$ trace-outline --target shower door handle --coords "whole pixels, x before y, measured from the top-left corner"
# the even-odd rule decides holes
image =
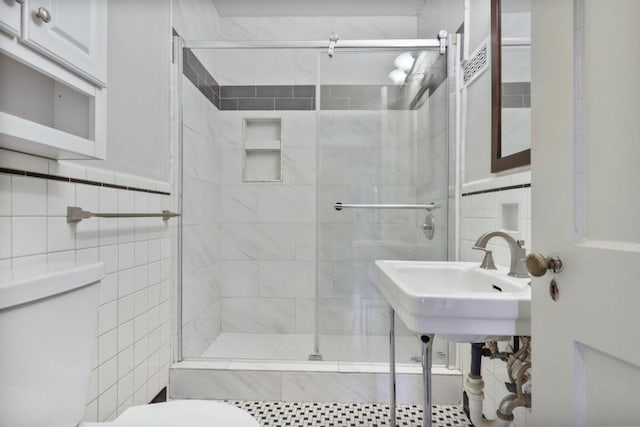
[[[343,209],[424,209],[429,211],[440,208],[441,206],[434,203],[418,204],[347,204],[340,202],[336,202],[334,205],[335,210],[340,211]]]

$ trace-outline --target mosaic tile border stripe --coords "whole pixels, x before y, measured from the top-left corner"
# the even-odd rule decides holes
[[[258,85],[236,86],[221,86],[196,56],[190,48],[183,48],[183,74],[218,110],[225,111],[250,110],[274,111],[285,110],[303,110],[308,111],[315,110],[315,85]]]
[[[316,109],[316,85],[220,85],[196,56],[190,48],[183,48],[183,73],[196,87],[219,111],[312,111]],[[416,108],[414,104],[423,94],[407,94],[405,86],[383,85],[363,85],[347,84],[345,85],[322,85],[320,89],[320,110],[408,110]],[[428,96],[444,82],[446,77],[446,63],[443,56],[432,65],[433,75],[422,86],[430,91]],[[525,99],[519,94],[514,94],[513,101]],[[382,97],[382,88],[386,89],[386,95]]]
[[[315,110],[315,86],[311,85],[245,85],[243,86],[221,86],[221,105],[220,109],[224,111],[231,110]]]
[[[164,195],[172,195],[168,192],[160,191],[128,186],[114,184],[103,182],[77,178],[33,172],[26,171],[7,168],[0,168],[0,174],[6,174],[24,176],[35,178],[74,183],[81,184],[118,189]]]
[[[505,191],[514,189],[529,188],[531,187],[531,183],[525,183],[527,184],[523,184],[501,187],[494,188],[483,190],[481,190],[463,193],[462,192],[461,197],[473,196],[474,195],[487,193]]]
[[[530,108],[531,104],[531,82],[504,82],[502,85],[502,99],[501,108]]]

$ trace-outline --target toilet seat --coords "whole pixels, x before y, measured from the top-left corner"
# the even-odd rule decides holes
[[[79,427],[96,427],[100,426],[119,427],[225,427],[229,426],[238,427],[260,427],[258,422],[244,410],[223,402],[200,400],[178,400],[148,405],[134,406],[127,409],[115,420],[109,423],[81,423]]]

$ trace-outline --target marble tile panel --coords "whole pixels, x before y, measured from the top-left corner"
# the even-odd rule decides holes
[[[183,133],[183,144],[184,148],[183,153],[183,175],[197,178],[212,183],[219,183],[220,179],[220,165],[219,146],[210,136],[208,137],[195,132],[186,126]]]
[[[319,154],[318,166],[319,170],[319,180],[325,185],[368,185],[373,184],[377,173],[375,165],[376,160],[371,150],[359,148],[321,148]]]
[[[238,185],[242,184],[243,163],[243,154],[241,148],[221,148],[221,183],[227,185]]]
[[[302,111],[287,111],[275,113],[282,117],[282,137],[283,147],[302,147],[311,148],[316,146],[316,115],[314,112]]]
[[[310,298],[314,296],[314,266],[312,261],[259,261],[259,294],[261,297],[300,298]]]
[[[283,224],[265,223],[261,224],[249,223],[225,223],[221,225],[220,246],[222,260],[290,260],[295,258],[295,225],[282,223]]]
[[[186,77],[183,77],[183,121],[184,125],[194,131],[204,135],[208,132],[208,118],[206,114],[207,110],[204,105],[210,102],[205,97]]]
[[[209,308],[218,298],[218,293],[216,288],[213,284],[213,279],[209,274],[209,270],[206,268],[185,275],[183,279],[182,316],[184,325],[199,316]]]
[[[295,333],[300,334],[313,334],[315,331],[315,298],[295,298]]]
[[[385,149],[375,150],[372,154],[374,158],[375,168],[375,181],[378,185],[397,186],[411,186],[416,184],[416,171],[417,167],[416,162],[416,150],[412,148],[406,149],[398,149]]]
[[[256,222],[258,219],[258,194],[259,190],[257,186],[247,185],[225,185],[221,187],[221,220],[225,222]]]
[[[259,220],[262,222],[315,222],[315,193],[312,187],[304,186],[289,186],[285,187],[271,186],[261,186],[258,190],[258,204]]]
[[[356,298],[352,299],[332,298],[321,298],[318,305],[319,312],[318,317],[319,324],[318,329],[320,334],[366,334],[369,329],[368,309],[363,303]]]
[[[367,261],[363,262],[334,262],[334,282],[332,296],[337,297],[351,299],[354,297],[367,298],[383,298],[376,287],[375,280],[375,267],[373,261]]]
[[[277,372],[270,372],[211,370],[185,370],[171,370],[170,393],[171,398],[229,399],[238,398],[244,399],[281,400],[281,375]]]
[[[315,85],[317,80],[318,73],[317,60],[317,52],[312,52],[296,51],[294,54],[294,84],[299,85]]]
[[[350,260],[354,259],[354,253],[352,252],[353,228],[352,224],[329,224],[319,224],[319,255],[321,260],[333,260],[337,261]]]
[[[383,390],[377,390],[375,374],[326,373],[282,372],[282,400],[291,400],[346,402],[366,402],[383,401],[379,394]]]
[[[258,296],[258,261],[220,261],[221,297],[254,297]]]
[[[299,148],[288,151],[291,152],[294,159],[294,183],[298,185],[315,185],[317,180],[316,175],[317,171],[316,164],[316,154],[314,148]]]
[[[286,298],[222,298],[222,330],[226,332],[255,332],[278,333],[293,333],[295,330],[295,300]]]
[[[217,260],[220,254],[220,250],[218,244],[219,229],[217,225],[213,224],[202,224],[200,225],[185,225],[183,228],[183,269],[185,273],[189,273],[204,267],[210,265]]]
[[[306,223],[304,224],[295,224],[295,256],[296,260],[315,260],[316,248],[316,223]]]

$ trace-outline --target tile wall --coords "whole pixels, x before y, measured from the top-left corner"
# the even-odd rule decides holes
[[[176,398],[238,399],[247,400],[324,402],[377,402],[389,404],[389,381],[388,368],[383,364],[373,373],[367,365],[368,372],[363,372],[363,365],[355,363],[338,363],[296,362],[278,363],[276,368],[272,364],[241,361],[222,361],[203,364],[199,362],[190,362],[182,363],[180,369],[172,369],[171,376],[170,395]],[[399,404],[420,404],[423,399],[423,386],[419,366],[398,366],[396,382],[397,386],[397,400]],[[433,404],[457,404],[459,400],[460,376],[443,369],[435,368],[433,378]]]
[[[487,231],[505,230],[516,239],[524,240],[527,251],[531,251],[531,221],[530,188],[531,176],[529,171],[499,176],[481,183],[464,185],[460,208],[460,257],[461,261],[481,262],[483,254],[471,249],[478,237]],[[482,363],[482,374],[485,386],[484,414],[490,419],[494,419],[498,403],[509,393],[503,383],[508,380],[505,362],[483,358]],[[493,251],[496,264],[508,269],[510,262],[510,252],[503,239],[495,238],[486,246]],[[470,345],[459,345],[464,373],[469,373],[471,353]],[[514,412],[515,416],[514,425],[518,427],[526,426],[529,410],[519,409]],[[500,343],[502,350],[509,343]]]
[[[182,310],[182,349],[184,358],[197,357],[210,345],[220,332],[221,314],[220,269],[221,173],[221,145],[220,112],[213,104],[188,78],[183,77],[183,171],[183,203]]]
[[[429,243],[421,234],[417,225],[418,212],[413,210],[347,210],[337,211],[333,208],[334,202],[353,203],[416,203],[417,173],[417,111],[341,111],[321,110],[319,114],[319,174],[318,199],[320,204],[318,222],[320,241],[319,274],[320,302],[319,325],[321,334],[385,335],[388,329],[387,303],[375,287],[375,271],[372,261],[376,259],[425,259]]]
[[[184,198],[185,214],[183,275],[183,351],[186,358],[200,356],[213,341],[219,332],[313,333],[313,316],[315,237],[315,111],[264,111],[252,108],[242,112],[224,108],[218,109],[207,94],[195,87],[186,72],[183,80],[184,96]],[[243,122],[245,118],[280,118],[282,122],[282,183],[243,182]],[[227,85],[218,87],[221,102],[262,99],[273,103],[283,99],[314,100],[305,96],[315,94],[315,86],[288,85],[268,86],[261,85],[247,86]],[[208,70],[201,69],[198,75],[210,74]]]
[[[313,333],[313,315],[316,203],[316,160],[315,156],[316,134],[316,111],[289,111],[283,112],[249,111],[245,112],[225,111],[220,114],[220,126],[222,130],[221,169],[220,269],[221,277],[222,321],[221,329],[226,332]],[[282,183],[243,182],[242,118],[280,118],[282,122]]]
[[[319,244],[327,260],[320,265],[322,305],[321,323],[327,333],[387,333],[386,307],[373,286],[372,256],[420,259],[443,255],[420,232],[422,218],[414,212],[380,212],[354,221],[353,212],[338,213],[331,207],[339,195],[344,201],[416,202],[417,197],[443,198],[436,188],[442,181],[429,186],[426,181],[447,172],[440,169],[422,175],[416,159],[419,155],[431,164],[447,142],[441,129],[434,127],[427,137],[434,146],[422,152],[417,152],[418,114],[446,122],[439,113],[447,109],[423,107],[422,111],[371,111],[371,105],[359,101],[357,94],[338,90],[353,111],[340,111],[313,111],[220,111],[209,127],[219,129],[220,158],[207,159],[205,155],[197,161],[220,166],[220,185],[211,193],[219,197],[219,231],[211,231],[209,236],[219,236],[218,291],[221,309],[220,332],[313,333],[315,234],[316,220],[322,222],[320,234],[330,237]],[[258,99],[257,92],[260,87],[278,89],[295,88],[316,85],[318,69],[322,69],[326,96],[343,83],[352,88],[371,83],[379,93],[380,83],[387,82],[388,66],[396,55],[344,55],[327,63],[314,52],[287,51],[231,50],[208,51],[198,50],[196,54],[220,87],[240,90],[255,89],[251,99]],[[202,2],[176,1],[174,5],[174,26],[186,39],[267,40],[304,40],[325,39],[330,31],[339,32],[341,38],[372,39],[416,37],[416,17],[363,18],[359,17],[222,18]],[[242,183],[242,118],[282,118],[283,183]],[[316,193],[316,172],[326,185]],[[316,196],[322,207],[316,217]],[[445,224],[446,211],[442,209],[440,223]],[[347,247],[349,259],[339,258]],[[351,180],[357,184],[352,189],[348,184]]]
[[[103,261],[108,275],[101,282],[98,332],[85,421],[112,420],[129,406],[147,403],[167,384],[170,358],[169,340],[170,296],[175,221],[166,222],[158,218],[124,219],[89,219],[75,225],[66,223],[66,206],[78,206],[94,212],[157,212],[171,208],[170,188],[167,184],[131,176],[0,150],[0,167],[16,171],[12,173],[0,173],[0,269],[46,261]],[[123,189],[115,186],[152,190],[152,192]],[[38,176],[21,175],[18,171],[27,171]]]
[[[441,207],[432,212],[435,218],[436,229],[433,240],[428,242],[427,251],[424,255],[426,260],[447,260],[448,254],[448,224],[451,220],[449,214],[448,194],[449,188],[449,135],[448,116],[449,112],[448,93],[448,81],[444,81],[431,95],[427,101],[417,111],[418,140],[417,145],[417,177],[416,200],[420,202],[433,202]],[[416,218],[418,226],[421,227],[425,219],[423,214],[419,213]]]

